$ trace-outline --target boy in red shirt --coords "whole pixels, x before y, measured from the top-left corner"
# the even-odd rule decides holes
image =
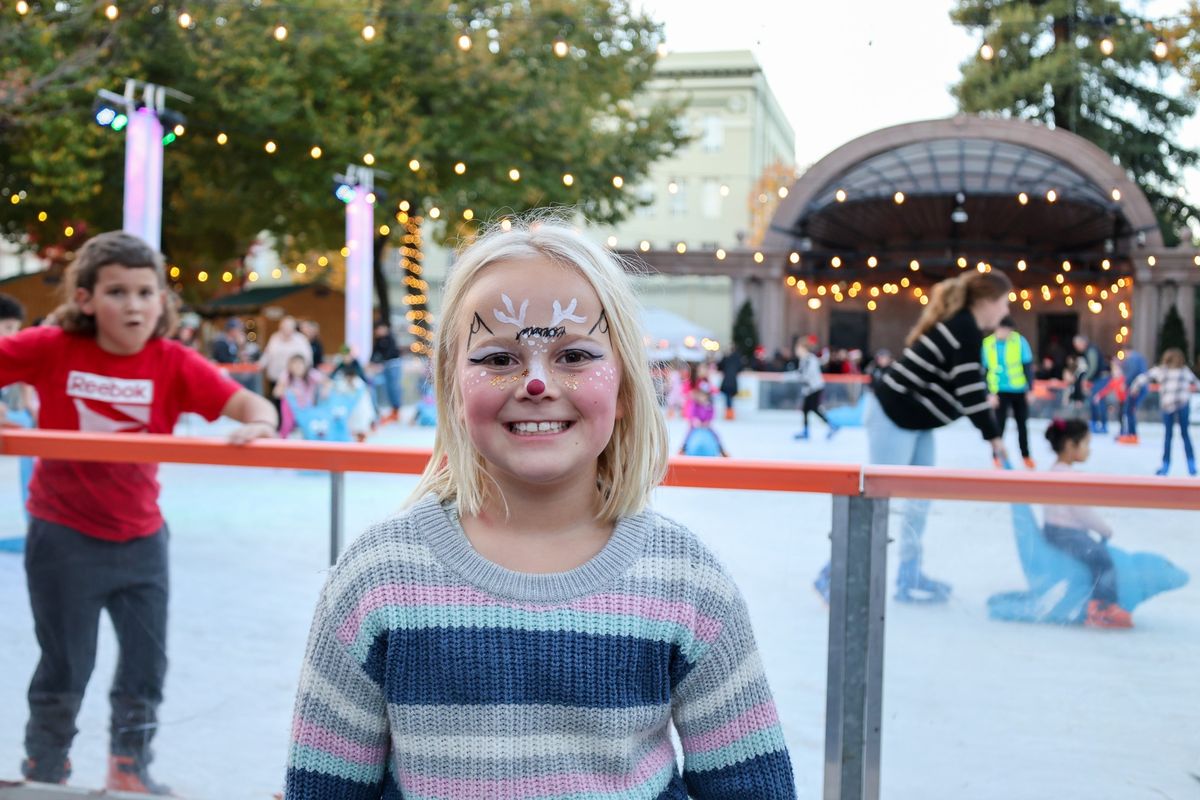
[[[166,668],[168,531],[158,506],[157,465],[68,461],[40,459],[34,473],[27,507],[31,517],[24,558],[40,658],[30,686],[23,773],[30,780],[62,784],[69,774],[68,750],[77,731],[75,721],[95,659],[100,611],[108,610],[121,649],[110,697],[112,708],[108,789],[158,794],[169,793],[146,772]],[[110,433],[171,433],[180,414],[191,411],[211,420],[224,415],[243,423],[229,438],[234,444],[274,435],[278,421],[272,404],[228,379],[196,353],[166,338],[176,320],[167,298],[162,257],[140,239],[121,231],[96,235],[82,247],[65,275],[66,302],[55,312],[61,327],[37,327],[0,340],[0,387],[19,381],[33,385],[40,398],[39,428]]]

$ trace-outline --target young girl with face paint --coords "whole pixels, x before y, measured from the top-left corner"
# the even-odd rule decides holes
[[[333,571],[318,603],[297,700],[287,778],[287,798],[414,796],[436,800],[483,797],[511,799],[582,797],[710,800],[796,797],[789,757],[741,595],[725,570],[689,530],[646,509],[650,493],[666,473],[667,439],[643,348],[636,301],[622,266],[613,255],[562,224],[543,222],[486,233],[461,255],[447,282],[436,353],[438,424],[433,457],[405,511],[357,538]],[[677,730],[685,758],[678,765],[669,735]]]

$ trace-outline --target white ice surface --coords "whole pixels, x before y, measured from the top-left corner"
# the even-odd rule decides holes
[[[1194,576],[1188,587],[1151,600],[1137,611],[1135,631],[1111,632],[991,622],[986,618],[985,599],[994,592],[1023,588],[1006,506],[935,502],[926,539],[926,570],[955,585],[954,599],[944,607],[888,606],[882,780],[885,799],[1046,798],[1200,799],[1200,714],[1200,515],[1190,512],[1104,509],[1116,529],[1115,544],[1163,553]],[[328,566],[328,478],[291,471],[169,465],[161,467],[162,506],[171,526],[172,588],[169,643],[170,665],[154,774],[188,798],[267,798],[282,785],[293,695],[311,612]],[[692,527],[728,564],[747,598],[788,739],[801,797],[820,797],[823,758],[827,617],[810,584],[828,555],[829,497],[666,488],[657,492],[656,507]],[[37,658],[20,556],[0,553],[0,778],[16,777],[26,716],[24,693]],[[729,451],[737,457],[859,463],[866,453],[863,431],[849,428],[828,443],[818,422],[814,441],[794,442],[795,414],[767,411],[719,426]],[[80,715],[72,784],[102,786],[107,735],[107,689],[115,662],[115,643],[105,620],[97,667]],[[349,475],[345,517],[350,536],[398,507],[414,484],[413,476]],[[1150,475],[1160,459],[1162,426],[1144,425],[1140,447],[1119,446],[1098,436],[1088,471]],[[939,465],[986,468],[990,457],[974,429],[962,422],[937,433]],[[15,460],[0,458],[0,538],[20,532]],[[433,431],[392,425],[375,439],[385,443],[430,444]],[[1050,462],[1039,422],[1031,433],[1039,461]],[[210,436],[221,429],[192,424],[179,432]],[[675,421],[671,437],[677,447],[683,431]]]

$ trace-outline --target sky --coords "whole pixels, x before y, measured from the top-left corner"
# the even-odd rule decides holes
[[[958,78],[960,62],[974,55],[982,41],[974,34],[952,25],[948,16],[953,0],[739,0],[729,3],[714,0],[644,0],[640,5],[665,26],[667,49],[678,51],[748,49],[755,53],[776,96],[795,131],[797,165],[806,167],[853,138],[893,124],[950,116],[957,110],[948,89]],[[1173,0],[1135,0],[1125,5],[1133,12],[1157,15],[1176,13],[1184,4]],[[1182,142],[1200,149],[1200,118],[1194,118],[1182,128]],[[1200,202],[1200,171],[1188,175],[1187,190],[1194,203]]]

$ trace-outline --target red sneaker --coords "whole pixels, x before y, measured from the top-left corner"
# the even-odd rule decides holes
[[[1034,460],[1030,457],[1024,457],[1023,462],[1027,469],[1034,470],[1036,469],[1036,464]]]
[[[1124,435],[1118,436],[1116,440],[1118,444],[1123,444],[1136,445],[1140,443],[1137,435],[1128,434]]]
[[[1093,600],[1088,603],[1087,616],[1084,625],[1088,627],[1119,629],[1128,629],[1133,627],[1132,617],[1128,611],[1115,604],[1107,604],[1097,600]]]
[[[27,758],[22,761],[20,768],[22,776],[28,781],[43,783],[65,785],[71,773],[71,763],[68,758],[61,761]]]
[[[106,786],[107,790],[163,796],[172,796],[169,788],[153,780],[148,773],[147,765],[130,756],[110,755]]]

